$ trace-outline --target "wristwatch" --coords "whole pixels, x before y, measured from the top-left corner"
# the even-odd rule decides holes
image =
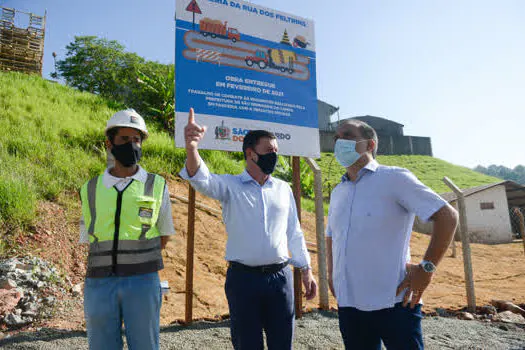
[[[428,273],[432,273],[436,271],[436,267],[434,263],[430,261],[424,260],[422,260],[419,265],[421,266],[424,271]]]
[[[311,266],[307,265],[305,266],[301,268],[300,267],[301,272],[305,272],[312,269]]]

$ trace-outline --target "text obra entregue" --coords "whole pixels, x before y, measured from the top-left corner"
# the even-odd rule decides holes
[[[252,79],[244,79],[239,77],[231,76],[226,76],[225,78],[226,82],[216,81],[216,87],[220,87],[238,90],[255,92],[269,95],[283,97],[285,92],[274,90],[270,90],[276,88],[276,84]],[[243,84],[249,84],[247,85],[241,85]]]

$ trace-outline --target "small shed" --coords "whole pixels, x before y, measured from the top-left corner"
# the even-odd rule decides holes
[[[512,181],[501,181],[501,182],[470,188],[464,191],[468,230],[471,241],[479,243],[507,243],[512,241],[518,228],[514,222],[514,214],[515,207],[522,211],[525,206],[525,186],[519,184]],[[454,206],[456,206],[457,197],[454,193],[450,192],[441,194],[442,197]]]

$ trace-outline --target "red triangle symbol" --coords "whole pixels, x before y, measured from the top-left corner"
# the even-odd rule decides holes
[[[192,0],[188,6],[187,5],[186,11],[193,12],[193,13],[202,14],[202,13],[199,6],[196,1],[197,0]]]

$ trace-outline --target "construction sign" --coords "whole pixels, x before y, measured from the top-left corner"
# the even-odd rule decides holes
[[[198,148],[241,152],[243,137],[249,130],[262,129],[274,132],[278,139],[280,154],[297,156],[320,157],[317,108],[314,23],[306,19],[242,1],[208,0],[181,0],[176,2],[176,100],[175,141],[177,147],[184,147],[183,129],[187,122],[190,106],[195,109],[197,122],[208,127],[208,131]]]
[[[187,11],[199,14],[203,14],[202,13],[199,6],[196,1],[197,0],[192,0],[187,7],[186,10]]]

